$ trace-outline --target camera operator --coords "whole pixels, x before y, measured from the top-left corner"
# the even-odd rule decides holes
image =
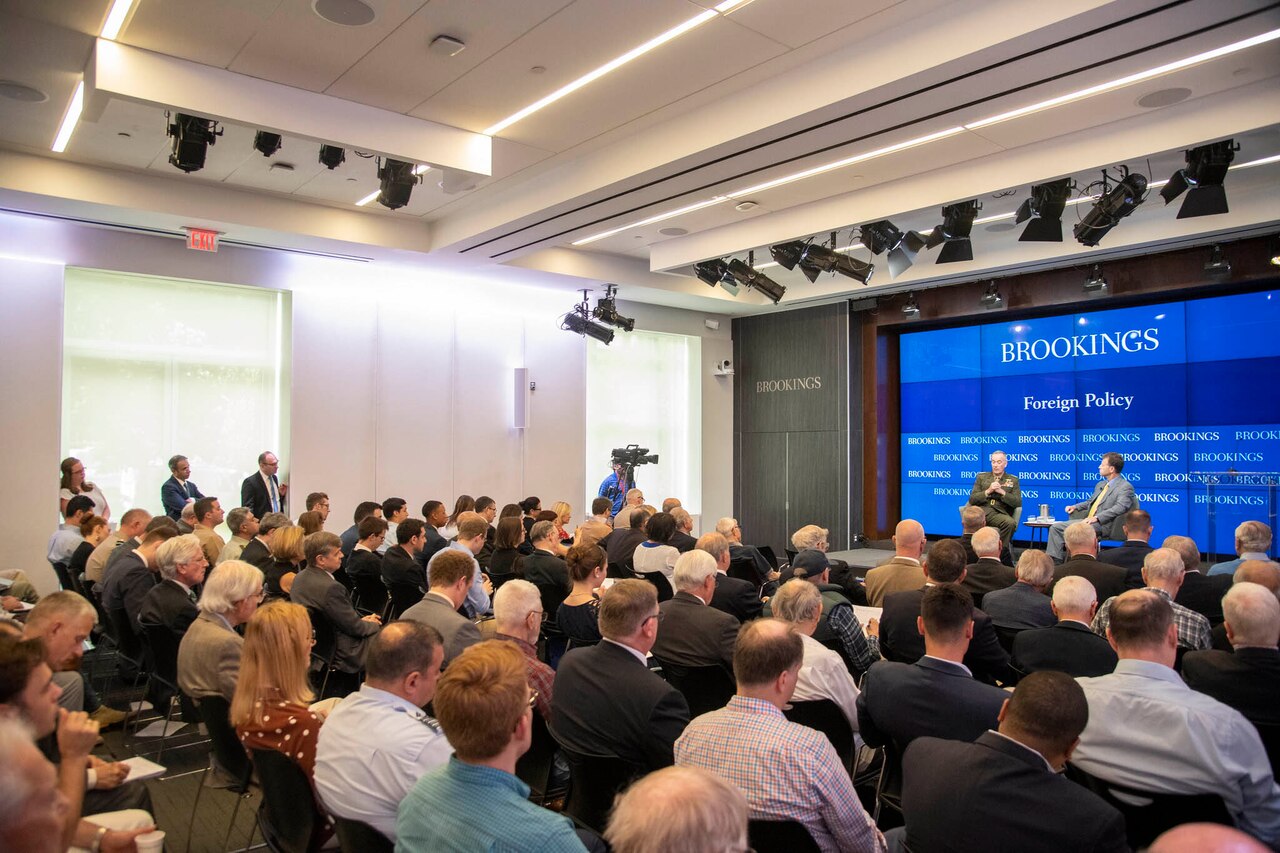
[[[631,479],[628,465],[615,457],[612,464],[612,473],[603,480],[599,488],[598,496],[608,498],[612,503],[611,513],[615,516],[622,510],[628,490],[634,489],[635,483]]]

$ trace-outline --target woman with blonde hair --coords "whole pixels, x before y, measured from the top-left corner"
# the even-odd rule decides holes
[[[59,495],[60,503],[60,513],[65,516],[67,503],[71,498],[82,494],[91,499],[94,505],[94,514],[100,516],[110,522],[110,508],[103,492],[94,484],[86,480],[86,467],[80,460],[74,457],[68,457],[60,463],[61,474]]]
[[[297,572],[301,570],[305,555],[303,543],[306,535],[301,527],[292,525],[277,530],[271,541],[270,550],[274,563],[264,572],[268,596],[275,598],[287,597]]]
[[[552,511],[556,514],[555,529],[557,540],[563,544],[571,543],[573,538],[572,534],[566,526],[571,521],[572,515],[572,509],[571,505],[563,501],[556,501],[552,506]]]

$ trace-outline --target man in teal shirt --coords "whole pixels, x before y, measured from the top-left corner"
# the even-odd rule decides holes
[[[514,775],[517,759],[530,748],[533,707],[538,695],[528,687],[524,655],[514,644],[491,639],[468,648],[452,661],[438,683],[433,702],[438,721],[455,752],[446,766],[423,775],[400,805],[397,822],[396,853],[468,853],[479,850],[509,853],[532,850],[541,853],[586,853],[570,819],[530,803],[528,786]]]

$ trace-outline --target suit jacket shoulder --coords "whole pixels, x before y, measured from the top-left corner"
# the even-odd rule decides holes
[[[174,581],[166,579],[151,587],[144,597],[138,615],[138,622],[168,626],[174,633],[183,634],[200,613],[186,591]]]

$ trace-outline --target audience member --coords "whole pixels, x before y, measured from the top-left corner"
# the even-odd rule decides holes
[[[1174,599],[1182,582],[1184,574],[1182,557],[1173,549],[1161,548],[1152,551],[1145,559],[1142,574],[1146,589],[1157,594],[1170,603],[1177,632],[1178,645],[1189,650],[1209,649],[1211,645],[1211,629],[1208,621],[1204,616],[1176,603]],[[1116,599],[1108,599],[1100,605],[1092,623],[1093,631],[1102,636],[1106,636],[1112,607]]]
[[[194,483],[190,481],[191,467],[188,457],[181,455],[173,455],[167,463],[172,476],[161,485],[161,499],[165,515],[176,522],[180,519],[183,507],[205,497]]]
[[[719,776],[696,767],[677,767],[660,769],[637,781],[617,797],[604,837],[613,853],[695,853],[739,851],[748,849],[748,805],[744,796],[735,786]]]
[[[1273,592],[1258,584],[1241,582],[1233,585],[1223,598],[1226,632],[1234,653],[1215,650],[1196,651],[1186,654],[1182,662],[1182,675],[1188,686],[1237,710],[1256,726],[1280,727],[1280,639],[1280,603]]]
[[[424,773],[446,765],[453,750],[437,722],[422,710],[434,697],[443,659],[441,635],[429,626],[410,620],[390,623],[369,641],[366,659],[366,678],[361,688],[338,703],[321,726],[316,752],[315,785],[320,797],[332,816],[366,823],[392,841],[396,840],[396,816],[399,805]]]
[[[570,548],[565,560],[572,588],[556,612],[556,622],[559,629],[566,637],[581,645],[591,645],[600,641],[601,636],[598,623],[600,600],[599,590],[605,582],[607,570],[605,552],[596,544],[578,544]]]
[[[166,524],[158,526],[145,534],[140,545],[109,565],[101,588],[101,603],[114,622],[122,611],[124,621],[136,634],[139,630],[137,621],[147,594],[157,582],[156,554],[162,544],[179,535],[174,527]]]
[[[570,650],[562,657],[557,673],[551,725],[559,742],[567,748],[586,755],[613,755],[645,771],[673,764],[673,744],[690,719],[686,699],[672,686],[648,669],[646,655],[654,645],[661,619],[654,585],[636,578],[617,581],[601,599],[599,625],[603,639],[598,645]]]
[[[81,522],[79,530],[82,540],[73,553],[68,564],[69,574],[74,581],[80,579],[86,571],[88,559],[96,548],[108,537],[108,523],[103,517],[91,514]]]
[[[54,682],[63,691],[58,703],[70,712],[84,711],[104,729],[124,721],[128,713],[101,703],[88,681],[80,671],[85,645],[97,619],[96,610],[88,600],[70,590],[62,590],[43,597],[26,616],[24,637],[28,639],[40,639],[44,646],[47,662],[54,673]]]
[[[270,512],[285,512],[287,486],[280,484],[278,477],[279,461],[275,454],[268,451],[260,454],[257,459],[258,470],[244,479],[242,483],[240,505],[251,509],[256,517],[263,518]]]
[[[381,582],[383,553],[390,524],[380,516],[370,515],[361,521],[357,527],[357,542],[346,557],[343,569],[348,577],[354,580],[360,578],[374,579]]]
[[[110,533],[93,551],[87,561],[85,569],[85,580],[94,584],[100,584],[104,577],[107,564],[112,554],[126,543],[130,543],[136,547],[146,527],[151,522],[151,514],[143,508],[131,508],[121,516],[119,527],[114,533]]]
[[[498,521],[494,541],[494,548],[489,560],[489,574],[495,586],[499,586],[507,580],[522,575],[524,555],[521,550],[525,535],[523,526],[519,517],[511,516]]]
[[[133,552],[139,547],[147,534],[156,529],[162,527],[172,530],[174,535],[183,535],[182,532],[174,522],[165,516],[150,517],[137,534],[124,540],[108,557],[103,570],[103,581],[111,571],[116,561]]]
[[[721,533],[711,532],[700,537],[696,543],[697,549],[707,552],[716,560],[717,571],[715,592],[709,605],[733,616],[742,623],[761,616],[762,602],[756,586],[751,582],[738,578],[728,577],[727,572],[731,560],[729,542]]]
[[[534,551],[523,559],[523,577],[537,587],[541,595],[543,608],[550,618],[555,617],[561,604],[572,588],[565,560],[554,554],[555,536],[554,522],[541,520],[530,528],[529,539]]]
[[[440,532],[447,539],[454,539],[458,533],[458,524],[459,518],[462,514],[474,511],[475,501],[473,497],[463,494],[456,499],[453,512],[448,515],[445,523],[442,527]]]
[[[240,559],[255,566],[265,573],[272,569],[275,563],[270,550],[278,531],[290,527],[292,523],[286,514],[277,512],[261,517],[258,526],[258,532],[243,549]]]
[[[197,525],[195,511],[195,505],[192,503],[184,506],[181,511],[180,516],[176,524],[178,531],[181,535],[193,534]]]
[[[448,513],[443,503],[437,500],[428,500],[423,504],[422,513],[425,523],[425,541],[423,546],[416,557],[424,572],[429,561],[436,553],[448,547],[448,540],[440,534],[440,529],[447,523]]]
[[[516,579],[504,585],[495,595],[494,614],[498,639],[512,642],[519,647],[525,658],[528,684],[536,691],[536,707],[544,721],[550,721],[554,686],[555,671],[538,657],[537,644],[544,616],[543,606],[538,588],[528,581]]]
[[[1134,509],[1125,514],[1122,526],[1126,538],[1121,546],[1103,551],[1097,556],[1100,562],[1122,568],[1126,573],[1126,587],[1130,589],[1142,588],[1141,569],[1145,558],[1153,549],[1149,543],[1153,527],[1150,515],[1146,510]]]
[[[383,544],[378,553],[384,554],[387,549],[396,542],[396,529],[400,523],[409,518],[409,512],[406,499],[398,497],[393,497],[383,500],[380,511],[373,511],[369,514],[375,517],[380,517],[387,522],[387,531]],[[357,522],[357,529],[360,522]]]
[[[690,668],[721,665],[727,674],[732,672],[733,656],[739,621],[731,615],[709,606],[715,590],[717,573],[715,559],[705,552],[696,550],[679,556],[674,569],[674,597],[659,604],[660,620],[665,622],[654,643],[651,653],[667,667]]]
[[[641,489],[633,487],[627,490],[621,507],[615,506],[613,525],[615,529],[628,529],[633,526],[630,520],[632,513],[644,504],[644,495]]]
[[[1096,592],[1087,579],[1077,576],[1064,577],[1055,585],[1051,607],[1058,621],[1054,626],[1020,631],[1013,641],[1013,655],[1017,668],[1026,673],[1048,670],[1055,670],[1076,677],[1100,676],[1114,672],[1117,657],[1110,644],[1091,629],[1091,624],[1097,609]]]
[[[852,605],[867,606],[867,598],[865,586],[852,567],[843,561],[827,557],[829,569],[828,582],[837,586]],[[812,524],[800,527],[791,537],[792,546],[795,554],[805,550],[817,550],[827,555],[829,548],[829,530]],[[790,566],[780,572],[780,581],[785,582],[793,577],[793,570]]]
[[[984,507],[967,505],[960,509],[962,529],[962,534],[958,541],[965,550],[967,566],[977,562],[978,556],[973,547],[972,542],[973,534],[987,525]],[[1006,539],[1002,537],[998,558],[1001,564],[1013,569],[1012,552]]]
[[[1222,598],[1233,583],[1233,575],[1205,576],[1201,571],[1201,556],[1197,543],[1188,536],[1170,536],[1162,543],[1162,547],[1174,550],[1181,556],[1183,563],[1183,577],[1174,599],[1175,603],[1188,608],[1206,617],[1213,628],[1223,623]]]
[[[1147,849],[1147,853],[1270,853],[1267,848],[1248,835],[1234,828],[1219,824],[1198,822],[1179,825],[1161,834]]]
[[[272,538],[271,550],[272,564],[264,572],[268,594],[273,597],[287,597],[298,572],[302,569],[305,558],[304,540],[305,536],[302,528],[292,525],[278,530]]]
[[[746,796],[752,820],[793,820],[803,824],[822,850],[885,851],[885,840],[858,800],[849,775],[826,736],[813,729],[788,721],[782,713],[792,698],[805,653],[802,639],[787,623],[777,619],[760,619],[743,626],[737,639],[733,661],[737,692],[726,707],[695,718],[676,743],[675,754],[677,765],[703,768],[728,780]]]
[[[924,591],[917,623],[925,642],[926,654],[913,664],[885,661],[874,664],[866,674],[858,700],[859,731],[867,744],[874,746],[891,745],[899,755],[916,737],[927,736],[970,741],[997,725],[997,717],[1007,695],[1002,689],[977,681],[964,662],[974,631],[972,600],[967,591],[952,582],[929,587]]]
[[[869,620],[865,635],[849,601],[839,587],[829,583],[829,564],[825,554],[816,550],[806,550],[798,553],[791,563],[793,582],[801,580],[814,584],[822,595],[823,610],[813,638],[825,645],[837,644],[849,670],[858,677],[880,658],[880,623],[874,619]]]
[[[156,559],[160,580],[145,595],[138,616],[139,626],[156,625],[167,627],[176,635],[182,636],[198,615],[197,598],[194,588],[203,583],[208,566],[207,557],[197,536],[188,534],[169,539],[157,548]]]
[[[693,524],[693,518],[683,507],[677,506],[669,511],[671,516],[675,522],[676,528],[668,542],[673,547],[681,554],[689,552],[696,547],[696,538],[691,535]]]
[[[89,498],[92,504],[92,512],[110,521],[111,512],[104,493],[94,484],[86,480],[86,470],[84,464],[74,457],[68,457],[60,463],[61,475],[59,497],[61,510],[65,516],[67,505],[74,497],[81,496]]]
[[[421,622],[432,627],[442,636],[444,650],[443,665],[447,667],[464,649],[480,641],[480,634],[476,624],[458,612],[466,599],[475,571],[475,561],[468,555],[449,549],[432,561],[428,590],[423,599],[406,610],[402,615],[402,619]],[[401,524],[397,534],[404,535],[406,526],[416,521],[412,519]]]
[[[1014,630],[1032,629],[1051,626],[1056,622],[1049,599],[1045,592],[1052,583],[1054,566],[1045,552],[1027,548],[1020,556],[1016,570],[1017,581],[1007,588],[990,592],[985,595],[983,610],[997,627]]]
[[[1122,593],[1126,587],[1126,573],[1124,569],[1099,562],[1097,558],[1098,548],[1096,533],[1092,524],[1080,520],[1069,525],[1063,534],[1066,548],[1070,557],[1054,569],[1054,583],[1066,576],[1084,576],[1094,587],[1101,602]]]
[[[226,543],[214,529],[224,521],[224,512],[217,497],[206,497],[194,503],[195,520],[194,533],[197,537],[209,565],[215,565]]]
[[[459,517],[457,528],[457,539],[431,559],[437,559],[439,554],[450,550],[464,554],[472,560],[474,571],[472,577],[472,585],[468,591],[464,607],[467,614],[474,618],[484,615],[491,610],[491,596],[493,589],[488,577],[482,572],[476,556],[485,543],[488,523],[475,512],[465,511]],[[427,564],[428,576],[430,572],[430,559]]]
[[[237,507],[226,514],[226,523],[231,535],[230,539],[217,556],[214,566],[232,560],[240,560],[244,549],[257,534],[259,529],[259,521],[253,514],[251,510],[245,507]]]
[[[596,544],[609,535],[613,529],[610,511],[612,505],[608,498],[598,497],[593,500],[591,509],[593,514],[575,530],[574,539],[574,544]]]
[[[1150,793],[1192,794],[1201,793],[1220,795],[1237,826],[1269,845],[1280,839],[1280,792],[1255,727],[1237,711],[1188,687],[1173,670],[1179,640],[1171,602],[1151,589],[1124,592],[1111,607],[1107,636],[1120,658],[1113,674],[1079,680],[1089,704],[1089,720],[1072,761],[1075,766],[1107,782]]]
[[[69,566],[71,558],[83,540],[80,531],[81,524],[88,518],[95,514],[93,501],[85,495],[76,495],[64,503],[64,521],[52,535],[47,548],[47,558],[50,563]]]
[[[812,583],[787,582],[781,585],[770,603],[774,616],[791,624],[802,640],[804,657],[798,676],[792,701],[830,700],[839,705],[854,732],[858,727],[856,702],[859,691],[840,655],[812,638],[822,616],[822,595]]]
[[[369,639],[380,631],[381,617],[375,613],[361,617],[354,608],[346,590],[332,575],[340,569],[342,561],[341,542],[337,535],[323,531],[309,534],[303,542],[307,565],[295,578],[290,591],[290,600],[321,616],[327,622],[333,633],[334,645],[333,667],[342,673],[357,673],[363,666]]]
[[[307,495],[304,504],[305,511],[310,512],[316,512],[320,515],[322,526],[327,520],[330,510],[330,503],[328,495],[323,492],[312,492]]]
[[[717,521],[716,530],[729,541],[731,561],[750,562],[756,573],[759,586],[776,582],[781,574],[775,571],[757,547],[743,544],[743,532],[736,518],[726,517]]]
[[[567,546],[572,543],[573,535],[567,526],[572,521],[572,506],[564,501],[556,501],[552,506],[552,510],[557,516],[555,520],[557,543]]]
[[[926,581],[922,561],[926,543],[923,527],[919,522],[912,519],[904,519],[897,524],[892,540],[895,548],[895,555],[891,560],[866,572],[865,581],[869,606],[882,607],[886,595],[895,592],[920,589]]]
[[[427,578],[424,566],[418,558],[425,544],[428,526],[418,519],[407,519],[398,524],[396,531],[397,544],[387,550],[382,559],[381,567],[382,579],[388,586],[397,585],[412,586],[420,590],[427,589]]]
[[[1082,689],[1068,676],[1059,672],[1040,672],[1025,678],[999,710],[999,728],[984,732],[972,743],[929,737],[918,738],[907,748],[903,761],[902,805],[907,819],[903,847],[925,851],[1007,850],[1028,853],[1070,851],[1129,851],[1123,815],[1095,794],[1059,775],[1076,748],[1090,715]]]
[[[675,565],[680,553],[670,542],[676,531],[676,523],[672,514],[660,512],[649,517],[645,526],[646,540],[638,545],[633,554],[633,568],[638,575],[653,572],[661,572],[669,581],[673,581]]]
[[[1280,599],[1280,563],[1256,560],[1249,560],[1243,562],[1233,575],[1233,584],[1246,583],[1256,583],[1269,590]],[[1211,633],[1213,648],[1222,651],[1233,651],[1224,623],[1214,627]]]
[[[386,519],[381,505],[373,501],[361,501],[357,505],[353,515],[353,524],[339,535],[344,556],[344,570],[346,565],[345,560],[349,558],[360,538],[358,534],[360,522],[371,516],[375,516]],[[393,544],[396,540],[394,532],[388,528],[387,540]],[[402,501],[402,499],[388,499],[392,501]]]
[[[568,818],[529,802],[530,788],[515,776],[516,762],[531,746],[532,730],[531,709],[536,699],[527,682],[524,656],[509,642],[489,641],[467,649],[440,678],[433,703],[440,725],[455,753],[444,766],[423,775],[402,802],[398,812],[396,848],[404,853],[435,853],[442,850],[523,850],[544,853],[581,853],[585,850]]]
[[[497,508],[496,503],[492,497],[483,495],[476,498],[474,510],[486,523],[486,540],[480,551],[475,555],[482,569],[487,571],[489,567],[489,561],[495,546],[496,530],[494,524],[497,514]]]
[[[969,591],[974,600],[975,607],[981,608],[984,596],[988,593],[1007,588],[1014,584],[1017,578],[1014,568],[1001,562],[1000,553],[1002,544],[1000,531],[993,527],[984,527],[972,534],[971,547],[976,555],[976,560],[972,561],[966,566],[962,586]]]
[[[1214,564],[1207,573],[1211,576],[1222,574],[1231,575],[1245,560],[1259,560],[1268,561],[1272,558],[1268,555],[1272,540],[1272,530],[1268,525],[1259,521],[1249,520],[1238,525],[1234,534],[1235,549],[1238,558]]]
[[[309,536],[315,533],[323,531],[324,523],[322,516],[319,512],[313,510],[304,512],[298,517],[297,523],[298,527],[302,529],[304,536]]]
[[[624,527],[619,520],[615,518],[614,530],[599,543],[606,549],[609,563],[621,565],[630,563],[638,546],[647,539],[645,529],[650,514],[640,505],[627,515],[628,525]]]
[[[231,560],[222,564],[208,579],[204,585],[198,602],[199,614],[182,637],[178,652],[178,685],[184,694],[196,700],[211,696],[220,696],[230,702],[233,697],[240,670],[241,657],[244,641],[236,629],[250,620],[265,596],[263,573],[258,568],[239,560]]]

